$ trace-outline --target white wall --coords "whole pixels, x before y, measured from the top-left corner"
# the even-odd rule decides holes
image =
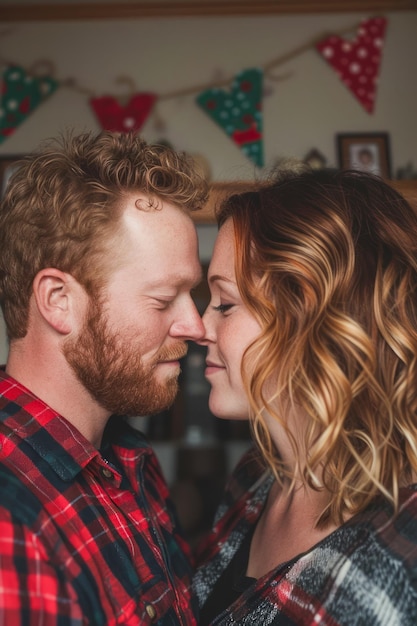
[[[63,80],[72,76],[80,86],[90,89],[95,95],[122,94],[124,87],[114,82],[122,74],[133,79],[137,91],[155,91],[161,98],[156,109],[167,126],[164,133],[155,128],[155,116],[150,117],[143,128],[143,135],[151,141],[165,137],[177,148],[204,155],[209,160],[215,180],[252,178],[256,171],[253,165],[194,102],[196,94],[164,101],[163,95],[180,89],[209,83],[219,75],[230,79],[241,70],[264,64],[311,42],[309,49],[274,70],[277,75],[292,73],[286,80],[274,83],[274,94],[264,99],[264,143],[267,168],[279,157],[292,156],[303,157],[313,147],[319,149],[331,165],[336,164],[335,132],[386,131],[391,135],[393,171],[412,161],[417,165],[417,125],[414,120],[417,107],[417,82],[415,78],[415,60],[417,56],[417,11],[385,13],[388,23],[375,113],[369,116],[313,47],[312,43],[331,33],[338,33],[352,27],[352,37],[361,20],[374,16],[361,13],[349,13],[208,18],[176,18],[81,22],[77,21],[18,23],[7,25],[0,37],[0,57],[30,68],[39,60],[45,59],[54,63],[56,79]],[[21,153],[32,149],[43,139],[69,127],[99,129],[98,124],[89,107],[86,94],[62,86],[55,94],[27,119],[9,139],[0,145],[0,154]]]

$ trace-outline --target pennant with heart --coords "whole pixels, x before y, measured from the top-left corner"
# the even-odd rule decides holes
[[[369,114],[373,112],[376,98],[378,78],[386,29],[387,21],[384,17],[375,17],[361,22],[356,37],[352,42],[335,35],[329,37],[316,44],[316,48],[336,72],[342,81]]]
[[[14,133],[17,127],[42,103],[58,88],[59,83],[50,76],[36,77],[27,73],[22,67],[15,65],[8,65],[2,72],[1,76],[2,80],[1,91],[0,118],[0,144]]]
[[[247,157],[260,167],[264,166],[262,131],[263,127],[262,108],[262,93],[263,71],[257,68],[247,69],[236,75],[232,82],[229,90],[223,90],[219,88],[210,88],[200,94],[196,99],[197,104],[218,124],[235,143]]]
[[[137,93],[132,96],[127,104],[124,106],[115,98],[111,96],[104,96],[90,99],[90,104],[101,126],[105,130],[117,132],[139,131],[142,127],[152,110],[157,98],[156,94],[150,93]]]

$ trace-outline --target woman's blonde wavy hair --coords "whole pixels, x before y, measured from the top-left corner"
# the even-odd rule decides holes
[[[124,199],[133,193],[144,193],[149,199],[148,203],[137,203],[138,209],[149,210],[158,208],[163,200],[187,211],[200,209],[207,200],[208,186],[196,167],[193,159],[166,146],[150,145],[135,133],[117,133],[103,132],[98,134],[84,133],[76,136],[71,133],[46,143],[41,149],[25,158],[10,179],[0,209],[0,299],[9,339],[20,338],[26,335],[30,299],[34,277],[43,268],[54,267],[71,274],[84,286],[90,295],[100,289],[111,266],[113,256],[109,252],[109,242],[115,235],[121,217]]]
[[[304,482],[314,489],[326,488],[329,500],[318,521],[318,526],[342,522],[349,516],[363,510],[378,494],[387,499],[396,511],[399,487],[410,481],[417,468],[417,213],[404,198],[380,178],[356,171],[317,170],[300,172],[284,172],[273,182],[255,191],[234,195],[221,207],[218,217],[220,227],[230,216],[234,223],[237,284],[245,304],[261,325],[261,335],[247,350],[241,367],[244,374],[248,362],[253,373],[245,383],[253,414],[252,424],[254,436],[265,459],[279,480],[287,471],[272,443],[264,419],[267,411],[286,428],[297,457],[307,459],[298,469]],[[285,408],[289,403],[303,408],[310,418],[303,442],[296,441],[288,431]],[[274,392],[270,394],[272,380]]]

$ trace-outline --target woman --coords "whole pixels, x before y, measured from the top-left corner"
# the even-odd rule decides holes
[[[256,446],[241,461],[229,482],[210,535],[199,551],[194,587],[202,607],[200,625],[252,624],[417,625],[417,304],[417,214],[407,202],[383,180],[363,172],[318,170],[282,173],[277,181],[257,191],[234,195],[222,206],[218,218],[220,228],[209,270],[211,301],[203,319],[206,328],[207,364],[206,375],[211,385],[210,410],[221,418],[250,419]]]

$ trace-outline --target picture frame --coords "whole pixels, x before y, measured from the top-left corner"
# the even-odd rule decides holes
[[[15,155],[0,155],[0,198],[3,198],[7,183],[10,177],[14,172],[19,161],[24,158],[24,154],[19,154]]]
[[[387,179],[391,179],[390,138],[388,132],[374,132],[370,133],[340,133],[336,135],[338,155],[338,164],[340,169],[353,169],[370,172]]]

